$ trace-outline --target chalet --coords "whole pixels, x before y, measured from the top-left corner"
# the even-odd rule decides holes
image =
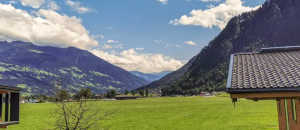
[[[250,99],[255,100],[277,100],[277,106],[279,126],[279,130],[300,130],[300,47],[288,46],[290,47],[282,47],[262,48],[260,52],[246,53],[238,53],[231,56],[228,78],[227,83],[227,91],[230,95],[233,101],[237,101],[237,99],[242,98]]]
[[[3,128],[7,127],[9,125],[18,124],[19,122],[19,116],[20,92],[20,88],[4,86],[0,85],[0,123],[0,127]],[[5,110],[2,110],[3,109]]]

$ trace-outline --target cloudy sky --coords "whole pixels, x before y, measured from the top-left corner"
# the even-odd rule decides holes
[[[87,50],[109,62],[130,71],[139,71],[147,73],[176,70],[186,63],[189,59],[195,55],[226,26],[227,22],[234,16],[238,15],[244,12],[253,10],[259,7],[265,0],[0,0],[0,40],[19,40],[32,42],[37,45],[47,46],[66,47],[72,46],[82,49]]]

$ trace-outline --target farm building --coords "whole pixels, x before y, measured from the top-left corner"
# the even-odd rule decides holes
[[[233,54],[231,58],[228,77],[227,84],[227,92],[230,93],[232,99],[235,101],[240,98],[243,98],[255,100],[277,100],[277,106],[279,126],[280,130],[300,130],[300,47],[274,47],[272,48],[262,48],[260,52],[247,53],[243,53]]]
[[[139,97],[135,96],[116,96],[115,99],[120,100],[126,100],[137,99]]]
[[[15,87],[11,87],[5,86],[0,85],[0,127],[3,128],[7,127],[9,125],[18,124],[19,122],[19,115],[20,93],[20,89]],[[4,111],[2,110],[4,107]]]

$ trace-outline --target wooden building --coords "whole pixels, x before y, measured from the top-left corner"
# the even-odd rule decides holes
[[[227,92],[230,93],[232,99],[235,101],[240,98],[243,98],[255,100],[277,100],[277,106],[279,126],[279,130],[300,130],[300,47],[274,47],[272,48],[262,48],[260,52],[247,53],[243,53],[233,54],[231,58],[228,77],[227,84]]]
[[[4,86],[0,85],[0,123],[0,127],[3,128],[7,127],[9,125],[18,124],[19,122],[19,116],[20,92],[20,88]],[[2,110],[3,109],[5,110]]]
[[[131,100],[139,98],[136,96],[129,96],[123,95],[125,96],[116,96],[115,99],[118,100]]]

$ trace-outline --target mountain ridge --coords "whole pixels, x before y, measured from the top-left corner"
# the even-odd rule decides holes
[[[56,87],[60,87],[71,92],[75,92],[82,88],[86,87],[90,88],[97,93],[103,93],[110,89],[115,89],[120,91],[136,89],[139,86],[146,84],[147,82],[125,70],[107,62],[87,51],[79,49],[74,47],[62,48],[47,46],[38,46],[28,42],[16,41],[11,42],[1,41],[0,44],[0,84],[12,86],[18,86],[24,89],[24,93],[45,94],[49,95],[55,92]],[[57,86],[58,83],[62,86]]]
[[[167,95],[172,94],[189,94],[198,93],[201,91],[220,91],[225,90],[226,79],[227,75],[229,58],[231,53],[246,52],[252,52],[264,47],[289,46],[293,46],[300,45],[300,38],[298,35],[300,32],[300,24],[296,22],[300,20],[300,1],[294,0],[268,0],[258,9],[251,12],[247,12],[232,18],[221,32],[188,63],[189,65],[184,73],[177,77],[172,76],[175,72],[171,73],[168,81],[163,81],[164,77],[160,80],[152,83],[142,88],[148,88],[163,89],[163,93]]]
[[[163,77],[169,73],[171,72],[169,71],[165,71],[157,73],[145,73],[137,71],[130,71],[131,73],[139,77],[144,79],[150,83],[150,82],[158,80]]]

